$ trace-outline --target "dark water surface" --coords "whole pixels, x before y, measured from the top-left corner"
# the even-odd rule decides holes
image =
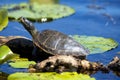
[[[60,0],[60,3],[66,5],[73,7],[76,11],[76,12],[74,15],[67,17],[55,20],[51,22],[47,23],[35,23],[35,27],[36,26],[38,30],[48,29],[52,29],[57,30],[64,33],[68,35],[73,35],[75,34],[80,35],[97,36],[109,38],[111,38],[115,40],[119,43],[120,43],[120,6],[120,0],[95,0]],[[0,31],[0,36],[9,36],[16,35],[25,36],[29,38],[31,38],[31,37],[28,33],[22,26],[22,25],[17,22],[10,21],[7,28],[1,32]],[[120,54],[116,54],[120,51],[120,46],[118,46],[118,47],[114,49],[104,53],[91,55],[88,56],[88,60],[93,61],[99,61],[103,63],[104,64],[108,64],[114,56],[120,56]],[[111,72],[108,74],[103,74],[102,72],[98,72],[95,74],[91,75],[91,76],[96,78],[96,80],[120,80],[120,77]],[[9,4],[14,3],[27,2],[27,0],[0,0],[0,5]],[[4,64],[3,66],[0,66],[0,70],[4,70],[8,65]],[[12,73],[15,71],[10,71],[10,69],[5,71],[7,73]],[[93,5],[95,6],[98,5],[100,6],[94,7],[90,6]]]

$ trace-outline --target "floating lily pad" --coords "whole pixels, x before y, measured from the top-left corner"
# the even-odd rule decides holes
[[[30,64],[37,64],[33,61],[22,60],[18,60],[20,61],[10,62],[9,64],[11,67],[16,68],[28,68]]]
[[[75,40],[79,42],[84,46],[90,50],[90,53],[102,53],[106,51],[110,50],[118,46],[118,43],[114,40],[110,38],[97,37],[93,36],[83,36],[75,35],[73,36],[72,36]]]
[[[53,72],[48,72],[44,73],[18,73],[10,74],[12,75],[8,76],[8,80],[95,80],[95,78],[92,78],[88,75],[83,74],[79,74],[75,72],[65,72],[60,74]]]
[[[8,13],[6,9],[0,9],[0,31],[1,31],[7,26],[8,22]]]
[[[55,4],[59,3],[59,0],[29,0],[30,5],[31,4],[35,3],[39,3],[40,5],[43,4]]]
[[[51,4],[41,4],[41,5],[34,3],[36,4],[30,5],[26,3],[22,3],[20,4],[15,4],[7,6],[4,6],[4,8],[8,9],[8,12],[9,18],[16,19],[20,18],[19,17],[23,16],[29,19],[33,19],[38,20],[42,18],[51,18],[56,19],[71,15],[72,14],[75,12],[74,9],[73,9],[70,7],[65,5],[55,4],[49,5]]]
[[[14,54],[9,48],[9,47],[5,45],[1,45],[3,46],[0,46],[0,64],[1,64],[11,59],[15,58],[19,56],[18,54]]]

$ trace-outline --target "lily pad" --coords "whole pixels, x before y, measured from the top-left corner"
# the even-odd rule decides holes
[[[0,9],[0,31],[1,31],[7,26],[8,22],[8,13],[6,9]]]
[[[18,54],[14,54],[9,48],[9,47],[5,45],[1,45],[3,46],[0,46],[0,64],[1,64],[11,59],[15,58],[19,56]]]
[[[64,72],[60,74],[53,72],[48,72],[44,73],[18,73],[10,74],[12,75],[8,76],[8,80],[95,80],[95,78],[92,78],[88,75],[83,74],[79,74],[75,72]]]
[[[40,5],[43,4],[55,4],[59,3],[59,0],[29,0],[30,5],[31,4],[35,3],[39,3]]]
[[[51,18],[56,19],[71,15],[72,14],[75,12],[73,8],[70,7],[65,5],[55,4],[44,4],[38,5],[40,4],[35,3],[31,5],[30,5],[26,3],[23,3],[19,4],[15,4],[7,6],[2,6],[7,9],[8,9],[8,14],[9,18],[16,19],[17,19],[22,16],[23,16],[29,19],[36,20],[36,21],[42,18]]]
[[[10,62],[9,64],[11,67],[16,68],[28,68],[30,64],[36,64],[35,61],[22,60],[18,60],[20,61]]]
[[[90,50],[90,53],[102,53],[106,51],[110,50],[117,47],[118,45],[118,43],[114,40],[110,38],[97,37],[93,36],[85,36],[73,35],[72,37],[77,41]]]

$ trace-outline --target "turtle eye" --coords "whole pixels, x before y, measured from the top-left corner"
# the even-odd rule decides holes
[[[25,24],[30,23],[26,18],[22,17],[21,17],[17,19],[19,20],[18,21]]]
[[[28,27],[33,26],[33,23],[28,20],[27,19],[23,17],[22,20],[23,23]]]

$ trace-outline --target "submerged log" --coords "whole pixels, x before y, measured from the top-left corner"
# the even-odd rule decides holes
[[[116,57],[114,57],[112,61],[108,64],[108,68],[109,68],[114,71],[120,71],[120,57],[119,59],[116,55]]]
[[[111,71],[112,69],[112,71],[115,75],[120,76],[120,57],[119,59],[116,55],[116,57],[114,57],[108,65],[108,67]]]

